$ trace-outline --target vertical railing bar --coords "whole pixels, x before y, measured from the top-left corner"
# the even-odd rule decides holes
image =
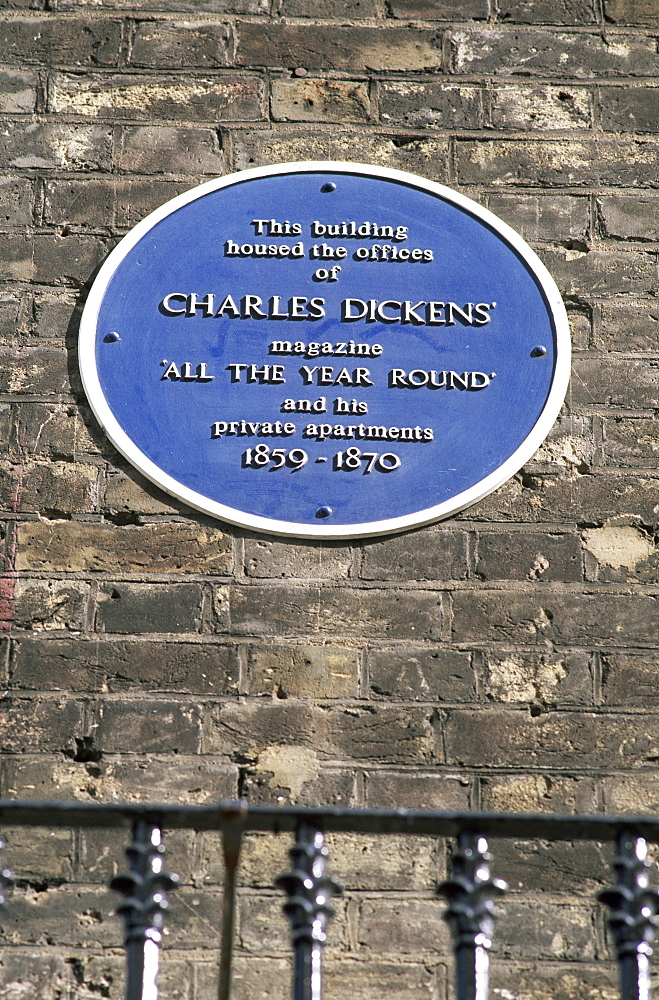
[[[133,826],[132,842],[126,851],[129,862],[129,871],[114,878],[109,887],[122,894],[126,900],[117,908],[125,923],[126,979],[125,1000],[157,1000],[157,977],[160,945],[165,912],[168,907],[165,892],[178,886],[178,877],[164,872],[162,862],[163,848],[160,827],[146,819],[137,819]]]
[[[224,881],[218,993],[218,1000],[229,1000],[231,985],[233,942],[234,935],[237,873],[240,854],[246,805],[241,802],[234,811],[226,812],[222,830],[224,865]]]
[[[326,939],[326,927],[334,911],[330,905],[331,898],[343,890],[338,880],[324,873],[329,851],[324,844],[322,832],[316,825],[302,820],[297,826],[295,844],[289,851],[293,869],[277,879],[275,884],[287,893],[288,899],[283,908],[289,919],[294,956],[293,971],[293,1000],[322,1000],[322,954]]]
[[[651,994],[650,959],[653,950],[652,945],[659,923],[657,916],[659,909],[659,891],[649,886],[649,871],[650,863],[647,858],[647,845],[645,839],[636,835],[633,831],[625,830],[619,835],[614,866],[618,876],[616,887],[604,890],[597,897],[610,908],[609,922],[614,938],[617,952],[622,1000],[650,1000]]]
[[[9,869],[5,868],[0,870],[0,906],[5,904],[6,900],[6,890],[14,884],[15,879],[13,874]],[[0,856],[6,845],[4,838],[0,834]]]
[[[449,904],[445,917],[452,931],[455,961],[456,1000],[487,1000],[489,988],[489,953],[496,911],[494,900],[507,891],[508,887],[502,880],[490,878],[489,864],[491,860],[486,839],[478,834],[470,831],[462,831],[458,838],[457,849],[453,857],[451,867],[451,877],[437,888],[437,893],[447,899]]]

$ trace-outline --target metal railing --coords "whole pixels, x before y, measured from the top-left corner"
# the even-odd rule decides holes
[[[290,870],[276,881],[288,898],[283,907],[290,923],[293,952],[293,1000],[322,1000],[322,957],[333,897],[341,892],[340,882],[327,873],[328,850],[323,841],[326,832],[445,837],[457,839],[449,879],[437,887],[437,893],[449,902],[445,916],[453,934],[457,1000],[488,1000],[489,953],[496,914],[495,899],[508,891],[505,882],[491,878],[487,837],[524,840],[617,842],[616,885],[600,893],[598,898],[610,908],[609,922],[617,950],[622,1000],[650,1000],[650,956],[659,918],[659,891],[649,885],[647,842],[659,842],[659,820],[643,817],[575,816],[396,810],[252,806],[242,801],[227,801],[214,806],[187,806],[0,801],[0,826],[111,828],[132,826],[132,841],[127,849],[128,871],[112,880],[110,887],[125,897],[118,909],[124,919],[127,971],[125,1000],[157,1000],[156,976],[168,893],[179,881],[163,869],[162,830],[222,831],[225,866],[219,988],[219,1000],[229,1000],[237,873],[243,834],[251,832],[294,832]],[[4,902],[12,877],[7,870],[0,872],[0,903]]]

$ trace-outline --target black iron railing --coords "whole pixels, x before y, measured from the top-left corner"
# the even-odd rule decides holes
[[[650,1000],[650,956],[659,918],[659,891],[649,886],[647,842],[659,842],[659,821],[646,817],[574,816],[443,812],[431,811],[251,806],[244,802],[225,802],[215,806],[184,806],[0,801],[0,826],[111,828],[132,826],[132,841],[127,849],[128,871],[113,880],[110,887],[125,897],[119,909],[126,926],[126,1000],[157,1000],[156,980],[162,928],[168,904],[167,893],[177,886],[177,877],[164,871],[162,830],[222,831],[225,869],[219,988],[219,1000],[229,1000],[236,883],[242,836],[249,832],[294,833],[290,870],[276,881],[288,898],[283,907],[290,921],[294,957],[293,1000],[321,1000],[322,955],[334,896],[341,892],[340,883],[327,872],[328,850],[324,843],[324,832],[447,837],[457,839],[450,878],[436,889],[448,902],[446,917],[452,931],[456,968],[456,993],[458,1000],[488,1000],[489,953],[496,914],[495,899],[507,891],[506,883],[491,877],[487,837],[524,840],[617,842],[616,885],[598,895],[610,910],[609,921],[617,949],[622,1000]],[[0,871],[0,903],[4,902],[12,876],[6,870]]]

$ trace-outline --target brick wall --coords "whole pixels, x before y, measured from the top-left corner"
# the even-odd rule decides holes
[[[5,570],[0,585],[4,701],[0,793],[7,797],[204,802],[240,795],[257,801],[508,810],[647,812],[659,809],[658,456],[657,444],[659,177],[659,8],[655,0],[336,0],[334,0],[2,0],[0,23],[0,252],[5,263],[0,290],[0,519]],[[498,491],[450,522],[364,544],[295,543],[252,534],[197,515],[144,481],[107,444],[86,407],[75,364],[79,311],[96,269],[120,236],[151,209],[206,178],[246,167],[305,158],[354,159],[413,171],[461,190],[512,223],[537,249],[565,295],[574,335],[574,373],[565,411],[533,461]],[[5,918],[4,999],[85,1000],[120,996],[120,931],[105,884],[122,860],[123,837],[101,833],[9,831],[7,860],[22,878]],[[447,935],[431,888],[447,869],[445,842],[335,837],[333,867],[347,882],[327,951],[329,998],[442,1000],[448,988]],[[608,875],[609,852],[595,846],[497,845],[495,872],[512,883],[497,933],[495,985],[502,1000],[613,996],[613,977],[602,916],[590,901]],[[172,911],[161,982],[166,1000],[203,1000],[213,994],[222,869],[216,837],[169,835],[170,865],[184,880]],[[286,866],[286,840],[254,837],[245,846],[235,998],[279,1000],[287,992],[286,939],[272,878]]]

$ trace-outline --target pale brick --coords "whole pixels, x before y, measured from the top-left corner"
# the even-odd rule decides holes
[[[148,76],[90,76],[82,78],[59,73],[54,80],[50,108],[54,112],[92,117],[104,117],[142,121],[147,113],[157,120],[186,119],[191,121],[240,120],[254,121],[263,117],[260,83],[256,78],[232,74],[214,78],[160,77],[155,80]]]
[[[540,129],[544,132],[555,130],[592,128],[592,99],[588,89],[569,86],[561,87],[541,85],[532,86],[512,85],[503,86],[497,85],[493,90],[491,96],[491,113],[493,126],[498,129],[514,128],[526,130]]]
[[[27,522],[20,527],[19,569],[54,571],[65,565],[71,571],[116,572],[118,560],[123,574],[148,572],[185,574],[200,573],[215,575],[229,573],[231,565],[231,539],[219,528],[206,528],[193,525],[173,524],[117,527],[109,524],[93,524],[69,521]]]
[[[364,69],[420,71],[439,68],[441,64],[441,36],[437,32],[409,27],[393,27],[388,30],[368,27],[352,26],[347,27],[274,24],[244,23],[240,26],[237,53],[237,65],[316,69],[355,70],[361,73]]]
[[[370,114],[370,102],[367,84],[363,82],[319,79],[284,79],[274,79],[272,86],[272,115],[275,120],[287,121],[336,122],[353,122],[368,121]]]
[[[249,652],[246,691],[252,695],[269,694],[280,698],[297,697],[324,698],[337,698],[354,697],[358,694],[359,656],[356,650],[324,646],[291,646],[283,647],[252,648]]]

